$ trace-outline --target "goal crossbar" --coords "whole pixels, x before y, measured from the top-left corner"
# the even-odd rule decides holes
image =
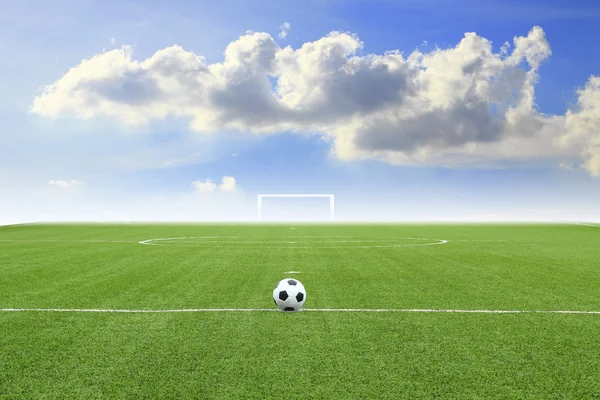
[[[263,198],[329,198],[329,212],[330,220],[334,221],[334,207],[335,209],[334,200],[334,194],[257,194],[257,211],[258,221],[262,220],[262,202]]]

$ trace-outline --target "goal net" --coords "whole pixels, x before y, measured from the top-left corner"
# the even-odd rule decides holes
[[[257,194],[257,217],[259,221],[333,221],[335,214],[334,194]]]

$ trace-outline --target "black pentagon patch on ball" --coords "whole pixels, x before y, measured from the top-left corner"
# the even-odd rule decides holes
[[[284,290],[284,291],[279,292],[279,299],[283,301],[284,301],[289,297],[288,293]]]
[[[301,292],[299,292],[298,294],[297,292],[296,299],[298,302],[302,302],[304,298],[304,294]]]
[[[295,311],[294,307],[285,307],[284,311]]]
[[[297,281],[296,281],[292,279],[291,279],[286,282],[290,285],[294,285],[293,286],[297,285]]]

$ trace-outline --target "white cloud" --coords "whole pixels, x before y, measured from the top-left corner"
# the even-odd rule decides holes
[[[117,42],[116,41],[114,37],[111,37],[110,40],[110,44],[113,45]]]
[[[34,99],[32,110],[36,114],[53,118],[69,114],[84,119],[107,116],[129,124],[143,124],[171,116],[189,118],[191,129],[198,132],[212,132],[233,129],[260,134],[283,131],[320,133],[331,141],[333,153],[342,159],[377,159],[396,164],[421,165],[451,165],[516,159],[582,157],[589,173],[600,175],[600,135],[597,128],[600,117],[600,78],[592,77],[584,89],[579,90],[578,106],[564,115],[544,115],[538,111],[535,102],[535,88],[541,63],[550,56],[551,50],[542,28],[534,27],[527,36],[515,37],[512,46],[505,44],[498,53],[493,53],[491,41],[470,32],[454,47],[423,52],[417,49],[406,56],[396,50],[378,54],[359,55],[364,45],[355,34],[334,32],[316,41],[304,43],[300,48],[281,47],[266,33],[247,33],[228,45],[223,62],[208,65],[202,57],[177,46],[162,49],[146,60],[134,61],[132,47],[126,46],[99,54],[74,67]]]
[[[236,181],[234,177],[228,176],[223,176],[222,179],[221,184],[217,186],[218,185],[211,180],[207,179],[203,181],[199,180],[193,181],[191,185],[195,188],[196,191],[203,192],[213,192],[218,189],[219,191],[228,192],[233,192],[237,190]]]
[[[191,185],[198,191],[201,192],[210,192],[214,191],[217,187],[217,185],[211,180],[207,179],[203,181],[197,180],[198,181],[193,181]]]
[[[600,176],[600,77],[592,76],[588,81],[585,86],[577,91],[578,95],[578,101],[575,109],[567,111],[566,118],[566,125],[568,130],[568,134],[561,138],[561,145],[565,147],[574,147],[580,150],[581,156],[584,160],[584,167],[588,172],[594,176]]]
[[[222,182],[220,186],[219,184],[219,190],[224,191],[228,191],[228,192],[232,191],[236,191],[237,187],[236,186],[236,182],[234,178],[230,176],[225,176],[222,178]]]
[[[71,187],[75,186],[79,186],[83,184],[83,182],[76,180],[49,180],[47,185],[63,188]]]
[[[278,35],[278,38],[283,40],[284,39],[287,37],[289,29],[291,28],[291,25],[287,22],[285,22],[279,26],[280,31]]]

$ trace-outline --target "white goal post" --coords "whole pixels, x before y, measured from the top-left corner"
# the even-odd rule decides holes
[[[257,216],[259,221],[262,221],[262,202],[263,198],[329,198],[329,219],[333,222],[335,214],[334,194],[257,194]]]

